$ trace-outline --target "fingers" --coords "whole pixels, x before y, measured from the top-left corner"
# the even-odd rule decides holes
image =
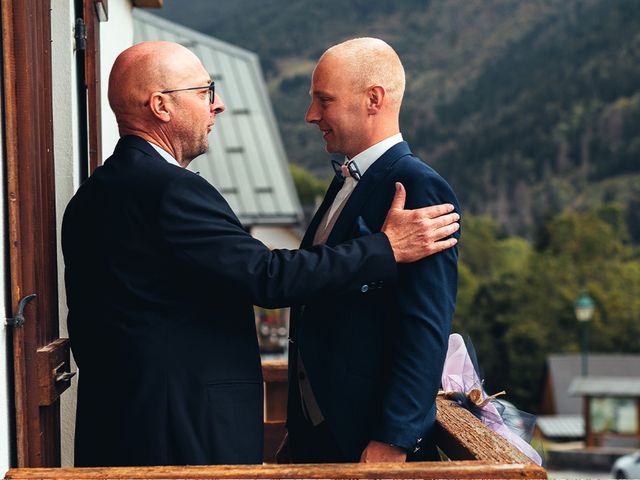
[[[459,223],[453,223],[440,228],[439,228],[434,232],[435,234],[434,239],[437,240],[448,237],[458,231],[460,227]]]
[[[393,200],[390,207],[390,210],[395,209],[400,209],[400,210],[404,209],[406,198],[406,192],[402,183],[396,182],[395,184],[396,192]]]
[[[455,212],[449,214],[440,216],[439,217],[427,220],[430,224],[436,228],[440,228],[445,226],[450,225],[456,222],[460,219],[460,215]]]
[[[448,239],[435,242],[430,246],[431,254],[438,253],[447,249],[451,248],[457,244],[457,238],[448,238]]]
[[[454,206],[451,204],[439,204],[441,205],[436,205],[424,207],[415,210],[422,215],[423,213],[427,217],[432,219],[449,213],[454,210]]]

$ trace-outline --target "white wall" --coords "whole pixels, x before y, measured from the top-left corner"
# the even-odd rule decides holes
[[[56,0],[52,5],[51,15],[52,39],[53,113],[56,207],[59,303],[60,337],[67,337],[66,318],[67,312],[64,285],[64,266],[60,243],[60,235],[63,212],[69,200],[79,185],[78,117],[76,70],[74,47],[74,28],[75,18],[73,0]],[[61,454],[63,466],[71,466],[73,462],[73,439],[75,424],[75,411],[77,386],[77,379],[73,379],[71,387],[61,396]],[[76,365],[72,362],[72,371],[77,371]]]
[[[12,375],[8,363],[8,356],[11,349],[7,342],[7,328],[3,323],[0,327],[0,475],[4,474],[10,466],[11,457],[10,426],[10,420],[13,414],[9,409],[10,391],[9,387]],[[5,193],[3,146],[3,139],[2,122],[0,122],[0,225],[4,227],[7,222],[4,203]],[[6,228],[2,228],[0,232],[0,271],[6,272],[5,253],[5,236]],[[0,291],[4,298],[7,298],[6,291],[8,287],[6,283],[6,275],[0,275]],[[0,301],[0,319],[6,318],[7,314],[4,301]],[[0,118],[2,118],[2,105],[0,101]],[[2,86],[0,82],[0,95],[2,92]]]
[[[133,25],[132,8],[130,0],[110,0],[108,4],[109,18],[107,22],[101,24],[101,53],[101,73],[102,95],[101,99],[102,113],[102,151],[104,161],[112,154],[119,137],[115,117],[109,106],[107,94],[108,88],[108,77],[113,63],[118,54],[133,44]]]
[[[281,248],[290,249],[295,249],[299,248],[302,238],[293,228],[288,227],[266,226],[253,226],[250,232],[253,237],[258,239],[271,249],[277,249]]]

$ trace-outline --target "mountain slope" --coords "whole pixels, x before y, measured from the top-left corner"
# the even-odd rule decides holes
[[[309,0],[286,1],[228,0],[166,0],[161,15],[259,53],[290,161],[304,166],[323,177],[331,173],[318,130],[304,123],[310,74],[318,57],[328,46],[347,38],[366,35],[381,37],[391,43],[402,57],[407,73],[407,88],[401,121],[402,131],[415,151],[447,177],[459,196],[466,211],[492,214],[512,232],[527,234],[546,214],[582,205],[585,193],[612,179],[640,173],[640,2],[629,0],[548,0],[544,1],[488,0],[473,3],[465,0],[337,1],[313,2]],[[614,192],[606,199],[628,202],[638,190]]]

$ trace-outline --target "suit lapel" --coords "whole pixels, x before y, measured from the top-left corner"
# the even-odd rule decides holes
[[[344,181],[334,177],[320,206],[311,221],[309,226],[306,231],[301,244],[301,248],[307,248],[312,246],[314,237],[319,224],[325,213],[331,206],[336,195],[343,185]]]
[[[300,248],[308,248],[312,246],[316,231],[321,220],[332,204],[334,199],[345,181],[334,176],[321,204],[312,219],[304,235]],[[304,306],[300,307],[294,306],[291,311],[289,332],[294,338],[298,336],[297,319],[302,315]],[[290,366],[293,365],[296,373],[295,366],[297,363],[297,354],[289,355]],[[295,348],[290,348],[290,352],[294,351]],[[292,371],[290,367],[290,372]]]
[[[361,178],[346,204],[335,224],[327,240],[327,245],[335,245],[340,243],[346,239],[353,226],[357,218],[361,213],[364,205],[369,198],[374,192],[378,184],[387,174],[399,158],[412,154],[406,142],[400,142],[392,147],[373,163]]]

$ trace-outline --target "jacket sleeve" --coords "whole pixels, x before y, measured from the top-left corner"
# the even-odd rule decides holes
[[[340,292],[359,291],[362,286],[371,282],[396,283],[397,270],[393,253],[387,237],[381,233],[348,242],[336,247],[318,246],[308,250],[270,249],[247,233],[219,192],[201,177],[186,172],[172,181],[166,188],[159,205],[160,231],[169,255],[174,256],[187,269],[236,292],[242,292],[254,304],[268,308],[276,308],[310,301],[314,298]]]
[[[412,451],[418,446],[425,430],[435,416],[435,400],[441,381],[441,375],[454,311],[457,287],[457,248],[453,247],[413,264],[399,265],[399,278],[395,300],[391,305],[389,323],[394,331],[389,380],[385,390],[380,421],[373,435],[373,439]],[[452,203],[459,210],[455,195],[447,183],[439,176],[426,174],[408,181],[405,185],[408,193],[407,209],[443,203]]]

